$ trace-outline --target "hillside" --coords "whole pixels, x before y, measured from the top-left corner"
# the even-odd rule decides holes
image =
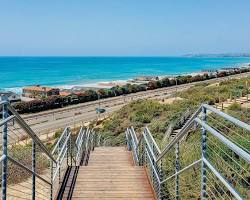
[[[213,85],[203,84],[197,85],[184,92],[178,93],[171,97],[175,97],[176,101],[166,101],[140,100],[127,105],[108,119],[107,119],[97,126],[98,131],[106,137],[109,145],[115,146],[124,144],[125,140],[124,133],[127,127],[133,126],[137,134],[140,134],[145,126],[147,126],[161,149],[167,145],[171,139],[164,137],[170,123],[178,122],[183,114],[188,110],[192,112],[202,103],[206,103],[212,105],[217,104],[235,96],[243,96],[249,93],[248,88],[248,84],[250,81],[250,76],[249,78],[226,81]],[[249,196],[249,175],[250,167],[248,163],[243,160],[220,141],[209,134],[207,141],[207,157],[212,164],[231,182],[244,197]],[[235,125],[213,114],[207,114],[207,122],[213,127],[229,139],[242,148],[247,152],[250,152],[250,135],[244,129],[236,127]],[[181,166],[187,166],[200,158],[201,154],[201,129],[193,128],[184,138],[180,143],[179,153]],[[194,167],[189,172],[181,175],[180,180],[182,183],[182,192],[181,196],[186,197],[183,199],[200,199],[200,183],[201,177],[200,173],[201,169],[198,167]],[[249,124],[250,122],[250,111],[249,107],[242,106],[236,103],[232,103],[227,109],[223,111]],[[208,170],[209,183],[213,196],[219,199],[231,199],[231,195],[216,179],[212,173]],[[165,178],[174,173],[175,173],[175,148],[172,148],[162,161],[162,168]],[[175,183],[174,179],[166,184],[164,195],[174,198],[175,190]]]
[[[171,97],[180,97],[167,105],[166,100],[162,102],[151,100],[141,100],[133,102],[127,105],[97,126],[97,128],[105,137],[109,137],[111,144],[116,145],[124,142],[124,132],[128,126],[133,126],[136,131],[140,133],[143,127],[148,126],[150,130],[156,139],[157,140],[161,140],[170,123],[178,121],[184,112],[189,109],[192,113],[201,103],[206,103],[212,105],[216,103],[222,102],[229,98],[234,98],[234,96],[246,95],[249,91],[250,76],[247,78],[230,80],[215,84],[198,84],[184,92],[178,93]],[[250,115],[249,108],[244,108],[239,105],[231,105],[226,112],[250,124]]]

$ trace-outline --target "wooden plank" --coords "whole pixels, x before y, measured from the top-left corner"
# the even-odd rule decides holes
[[[73,198],[76,197],[80,197],[97,198],[95,197],[104,198],[110,197],[108,198],[119,198],[123,197],[123,198],[127,197],[128,199],[133,198],[153,198],[153,197],[152,193],[148,192],[128,191],[119,191],[121,192],[113,191],[94,191],[96,192],[90,191],[84,191],[78,192],[77,190],[77,192],[73,194]]]
[[[84,199],[89,200],[101,200],[99,199],[104,200],[128,200],[128,198],[126,197],[98,197],[100,198],[96,197],[91,197],[93,198],[87,197],[74,197],[71,199],[75,199],[77,200],[82,199],[86,200]],[[154,200],[154,198],[150,197],[141,197],[143,198],[138,197],[136,198],[130,197],[129,200],[141,200],[139,199],[144,200]],[[67,198],[63,198],[63,200],[68,200]]]
[[[126,151],[126,147],[97,147],[94,152],[91,152],[90,158],[88,166],[84,166],[80,167],[77,178],[74,190],[72,199],[112,199],[110,200],[119,199],[128,199],[132,200],[139,199],[146,199],[144,200],[154,199],[154,195],[145,170],[144,167],[133,166],[133,161],[131,152]]]

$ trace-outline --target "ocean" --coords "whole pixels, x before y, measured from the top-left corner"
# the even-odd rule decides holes
[[[250,58],[244,57],[226,57],[220,58],[188,57],[0,57],[0,90],[10,90],[19,93],[24,86],[36,85],[55,86],[66,88],[77,86],[86,85],[99,82],[119,80],[126,80],[134,78],[138,76],[147,75],[176,75],[202,71],[208,69],[215,69],[232,66],[238,66],[244,63],[250,63]]]

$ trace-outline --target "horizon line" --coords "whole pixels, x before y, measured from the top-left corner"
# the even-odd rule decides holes
[[[92,58],[99,57],[121,57],[119,58],[125,57],[123,58],[130,57],[207,57],[219,57],[250,57],[250,53],[185,53],[187,54],[177,55],[0,55],[0,57],[94,57]]]

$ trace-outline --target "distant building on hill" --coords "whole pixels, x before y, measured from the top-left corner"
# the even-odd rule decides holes
[[[225,71],[229,71],[240,70],[240,67],[225,67],[221,68],[222,72],[224,70]]]
[[[44,87],[42,87],[38,85],[36,86],[35,86],[23,88],[23,94],[22,94],[24,97],[35,98],[47,97],[52,96],[59,95],[60,93],[60,89],[56,88]]]
[[[66,102],[70,103],[75,102],[79,101],[78,100],[78,98],[77,94],[82,92],[76,92],[64,91],[60,91],[60,96],[65,98]]]
[[[59,92],[60,96],[67,97],[71,96],[73,93],[74,92],[65,91],[61,91]]]
[[[215,69],[204,69],[206,70],[202,70],[201,72],[206,73],[215,73],[219,70]]]
[[[137,77],[133,80],[138,81],[155,81],[159,80],[159,77],[157,76],[141,76]]]
[[[0,96],[5,95],[3,96],[7,96],[10,103],[17,102],[21,101],[20,95],[17,94],[13,92],[9,91],[0,91]]]

